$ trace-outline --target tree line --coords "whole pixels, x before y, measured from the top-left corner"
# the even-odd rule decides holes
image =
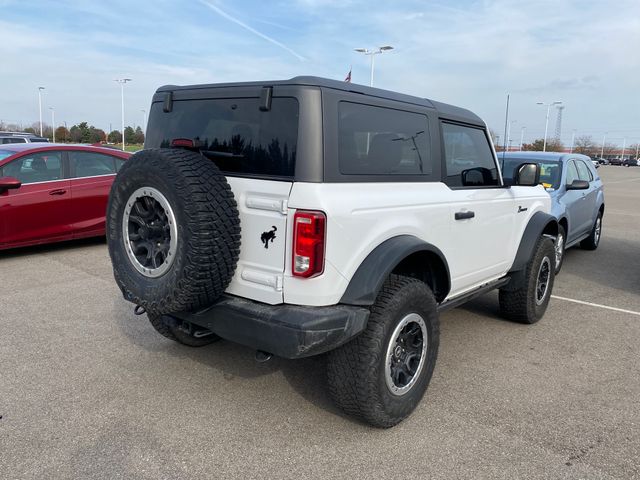
[[[575,137],[572,152],[586,155],[594,158],[602,156],[606,158],[619,155],[621,148],[614,143],[605,142],[604,147],[601,142],[594,141],[593,137],[589,135]],[[561,152],[568,151],[570,147],[565,146],[558,138],[547,138],[546,145],[546,151],[551,152]],[[544,145],[544,139],[540,138],[528,143],[523,143],[522,148],[523,151],[543,151]],[[625,149],[625,154],[634,157],[638,148],[638,143],[628,145]],[[498,145],[496,141],[497,137],[495,132],[491,131],[492,138],[497,151],[501,151],[505,149],[502,144]],[[514,148],[512,144],[511,151]]]
[[[104,130],[88,124],[88,122],[81,122],[67,129],[65,126],[60,126],[55,129],[55,140],[59,143],[87,143],[91,144],[104,142],[113,143],[122,143],[122,133],[118,130],[114,130],[107,134]],[[130,144],[144,144],[145,135],[140,126],[135,127],[127,126],[124,130],[125,143]],[[0,131],[8,131],[28,133],[40,135],[40,124],[35,122],[28,127],[24,128],[14,124],[7,124],[0,121]],[[53,129],[50,124],[43,123],[43,136],[53,141]]]

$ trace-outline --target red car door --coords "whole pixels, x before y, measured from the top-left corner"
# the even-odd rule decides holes
[[[68,212],[71,198],[70,181],[63,176],[63,153],[59,151],[47,151],[35,153],[28,153],[10,162],[1,168],[0,175],[14,177],[22,182],[21,188],[0,193],[0,247],[17,246],[44,243],[71,237],[71,226]]]
[[[71,196],[72,200],[71,221],[74,234],[77,238],[105,234],[105,222],[106,208],[110,189],[120,164],[123,160],[110,155],[86,151],[76,150],[68,152],[71,182]]]

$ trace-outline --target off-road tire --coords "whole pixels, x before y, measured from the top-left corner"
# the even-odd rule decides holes
[[[565,229],[562,225],[558,225],[558,234],[556,238],[556,241],[554,245],[554,249],[556,250],[556,262],[555,273],[557,276],[561,269],[563,264],[566,251],[565,252],[565,247],[567,238]],[[560,260],[558,262],[558,258],[557,251],[558,247],[557,243],[561,237],[562,241]]]
[[[602,222],[603,216],[602,211],[600,211],[593,225],[589,236],[580,243],[581,248],[587,250],[595,250],[598,246],[601,238],[602,232]]]
[[[550,299],[555,277],[555,251],[553,241],[546,237],[540,237],[537,243],[532,257],[526,267],[523,285],[514,291],[507,287],[499,290],[499,302],[501,314],[507,319],[521,323],[530,324],[536,323],[544,316]],[[540,303],[537,302],[537,293],[538,279],[542,264],[546,258],[550,263],[548,283]]]
[[[366,329],[352,341],[328,353],[327,369],[329,392],[337,406],[344,412],[376,427],[387,428],[396,425],[412,413],[424,395],[432,376],[436,361],[439,343],[439,321],[436,301],[428,285],[414,278],[391,275],[383,286],[371,308],[371,312]],[[424,357],[424,364],[413,385],[404,395],[398,396],[393,394],[387,385],[385,367],[387,356],[387,349],[395,328],[409,313],[418,313],[424,321],[428,333],[427,350]]]
[[[218,335],[211,333],[202,337],[198,337],[191,334],[187,333],[178,327],[170,326],[163,320],[163,316],[161,315],[148,314],[148,319],[155,330],[166,338],[191,347],[202,347],[218,341],[221,339]]]
[[[240,225],[238,209],[229,185],[215,164],[198,153],[180,149],[148,149],[136,153],[121,168],[111,188],[106,217],[108,247],[116,281],[126,299],[145,308],[148,313],[158,314],[182,311],[192,311],[210,305],[224,292],[234,274],[240,251]],[[123,238],[123,221],[126,204],[132,194],[141,188],[154,188],[165,197],[174,214],[177,231],[177,241],[172,263],[162,275],[154,278],[144,275],[137,270],[128,255]]]

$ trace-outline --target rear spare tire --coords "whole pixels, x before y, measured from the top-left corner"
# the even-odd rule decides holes
[[[124,164],[113,183],[107,209],[107,240],[115,278],[126,299],[145,308],[149,313],[158,314],[199,309],[214,302],[226,289],[235,271],[240,249],[240,223],[236,202],[225,177],[214,163],[195,152],[177,149],[150,149],[138,152]]]

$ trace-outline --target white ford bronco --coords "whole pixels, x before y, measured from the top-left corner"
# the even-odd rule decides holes
[[[135,303],[137,313],[146,312],[154,328],[165,337],[195,347],[224,338],[256,349],[263,360],[273,354],[290,359],[327,353],[328,384],[331,396],[342,410],[380,428],[393,426],[408,416],[421,399],[433,374],[439,343],[439,313],[497,287],[501,313],[510,319],[526,323],[538,322],[547,308],[554,281],[556,221],[549,215],[551,199],[540,184],[537,164],[520,164],[506,185],[484,121],[469,111],[434,101],[363,86],[312,77],[298,77],[287,81],[160,87],[153,97],[145,147],[122,166],[112,187],[107,214],[108,245],[116,280],[126,300]]]

